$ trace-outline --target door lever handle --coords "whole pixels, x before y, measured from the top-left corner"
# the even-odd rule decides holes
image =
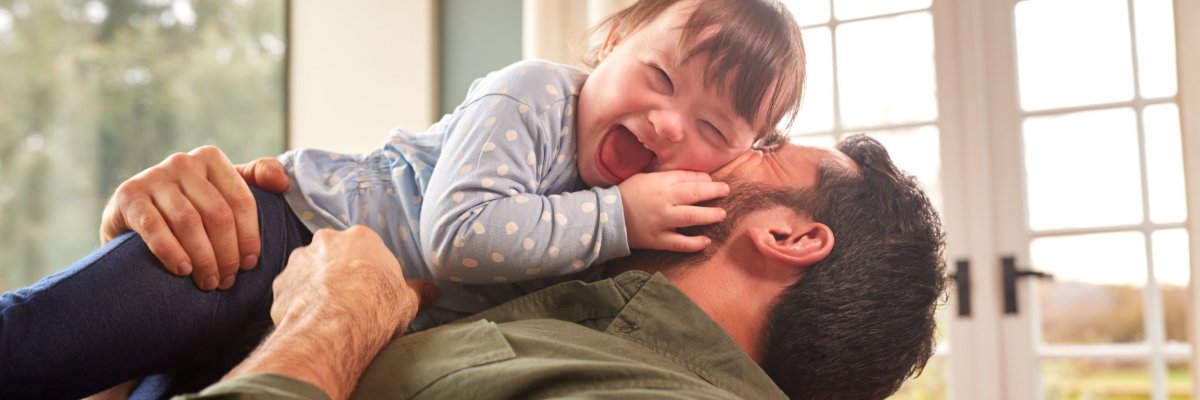
[[[971,287],[969,261],[966,259],[958,259],[956,263],[955,273],[949,275],[956,287],[958,310],[957,315],[961,317],[971,317]]]
[[[1004,310],[1005,314],[1013,315],[1018,313],[1017,289],[1016,282],[1018,278],[1031,277],[1042,279],[1053,279],[1053,275],[1042,271],[1030,270],[1019,270],[1016,266],[1015,257],[1011,256],[1006,256],[1001,258],[1002,269],[1003,273],[1003,286],[1005,301]]]

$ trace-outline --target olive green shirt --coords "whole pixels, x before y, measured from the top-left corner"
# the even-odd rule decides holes
[[[487,399],[523,399],[569,397],[608,398],[771,399],[787,397],[714,321],[660,274],[652,276],[636,270],[594,283],[568,282],[539,291],[455,323],[393,339],[377,356],[360,380],[353,398]],[[257,373],[217,384],[190,398],[274,398],[319,399],[328,398],[313,385],[279,375]]]

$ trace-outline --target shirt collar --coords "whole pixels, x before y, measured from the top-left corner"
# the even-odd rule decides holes
[[[763,370],[751,359],[723,329],[662,274],[649,275],[640,271],[630,271],[614,277],[613,281],[627,299],[626,305],[604,331],[643,345],[678,362],[704,380],[744,398],[766,399],[786,397]]]
[[[664,276],[635,270],[623,273],[610,279],[589,283],[573,281],[552,286],[467,318],[462,321],[488,320],[498,323],[543,318],[572,322],[634,342],[678,363],[709,383],[743,398],[758,399],[787,398],[769,377],[737,344],[723,329]]]

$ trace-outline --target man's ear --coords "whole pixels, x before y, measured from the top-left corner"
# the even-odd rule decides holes
[[[615,18],[614,18],[610,24],[610,28],[606,36],[597,56],[597,61],[602,61],[609,55],[620,41],[620,37],[617,32],[620,25],[620,20]]]
[[[749,231],[754,244],[761,255],[768,259],[788,265],[805,268],[825,258],[831,251],[834,244],[834,235],[831,229],[825,224],[814,222],[804,222],[799,224],[779,226],[768,229],[756,228]]]

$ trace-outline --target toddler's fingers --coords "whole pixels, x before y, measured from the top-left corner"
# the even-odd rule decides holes
[[[659,244],[658,249],[677,252],[683,252],[688,253],[702,250],[711,244],[711,239],[705,236],[686,236],[678,233],[670,232],[662,235],[659,239]]]
[[[669,200],[673,204],[679,205],[688,204],[693,204],[726,196],[730,193],[730,189],[727,183],[721,182],[706,181],[708,182],[685,182],[677,183],[671,187]]]
[[[653,174],[662,174],[668,181],[668,183],[693,182],[711,182],[712,180],[710,175],[706,173],[693,171],[681,170],[671,170],[667,171],[656,172]]]
[[[725,209],[714,207],[684,206],[676,206],[668,209],[665,217],[669,227],[674,228],[707,225],[723,221],[727,215]]]
[[[162,213],[171,231],[186,252],[192,263],[193,270],[192,277],[198,287],[203,290],[212,290],[217,288],[220,283],[215,255],[209,238],[205,230],[203,219],[187,198],[176,188],[165,189],[153,197],[155,205]]]

